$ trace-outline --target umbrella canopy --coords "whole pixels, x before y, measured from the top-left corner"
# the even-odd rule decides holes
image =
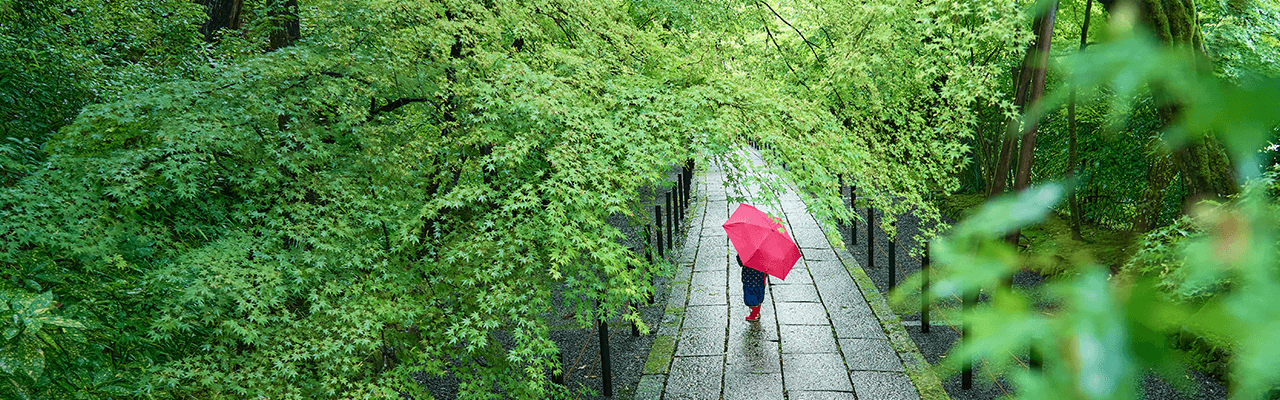
[[[749,205],[741,204],[723,225],[731,242],[742,259],[745,266],[785,280],[787,275],[801,256],[798,248],[779,220]]]

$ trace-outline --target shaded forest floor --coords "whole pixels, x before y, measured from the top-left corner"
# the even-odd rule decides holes
[[[1043,275],[1050,276],[1072,269],[1072,266],[1092,262],[1110,267],[1114,274],[1134,253],[1142,236],[1131,231],[1110,229],[1083,221],[1081,225],[1081,242],[1072,238],[1069,216],[1053,212],[1045,221],[1022,230],[1019,245],[1027,255],[1031,255],[1029,268]],[[959,221],[975,212],[987,198],[984,193],[950,195],[942,198],[937,204],[946,217],[954,221]]]
[[[1086,223],[1081,226],[1082,241],[1072,239],[1069,216],[1054,212],[1042,223],[1022,230],[1019,245],[1027,256],[1029,268],[1015,275],[1012,288],[1036,303],[1045,304],[1045,299],[1037,297],[1035,288],[1044,282],[1086,263],[1096,263],[1109,267],[1114,274],[1133,255],[1142,236],[1129,230],[1117,230]],[[936,365],[959,340],[960,299],[937,299],[931,308],[933,329],[930,334],[922,333],[919,306],[895,305],[896,311],[901,314],[909,332],[929,362]],[[1227,393],[1222,377],[1204,374],[1200,365],[1192,365],[1181,381],[1169,382],[1151,373],[1145,374],[1140,383],[1142,399],[1226,399]],[[962,389],[960,371],[943,368],[937,369],[950,396],[958,400],[992,399],[1010,396],[1014,389],[1010,382],[985,368],[985,362],[980,362],[974,369],[972,389]],[[959,221],[975,212],[987,198],[982,194],[961,194],[941,198],[938,205],[951,224]],[[883,268],[885,260],[877,256],[878,268],[868,273],[882,290],[887,292],[888,277]],[[913,266],[910,257],[900,267],[899,278],[919,270],[918,262]],[[1026,355],[1011,355],[1016,363],[1025,367],[1028,361]],[[906,304],[919,304],[919,297],[907,299]],[[1194,354],[1184,354],[1187,359],[1201,359]],[[904,245],[914,245],[913,241],[905,240]],[[915,233],[900,230],[904,235]],[[859,246],[851,246],[857,251]]]

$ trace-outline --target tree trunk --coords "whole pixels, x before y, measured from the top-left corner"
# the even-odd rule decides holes
[[[1165,189],[1171,184],[1174,173],[1175,167],[1171,156],[1158,150],[1152,150],[1147,153],[1152,154],[1147,173],[1148,186],[1140,200],[1133,222],[1133,228],[1135,232],[1146,232],[1157,226],[1164,207]]]
[[[1215,137],[1207,135],[1174,152],[1174,161],[1180,171],[1183,175],[1187,186],[1187,199],[1193,202],[1208,198],[1221,198],[1238,193],[1238,184],[1234,178],[1233,169],[1224,149]]]
[[[1218,140],[1211,135],[1206,135],[1173,152],[1173,162],[1184,176],[1189,200],[1194,201],[1206,198],[1219,198],[1238,193],[1238,184],[1235,180],[1229,159]],[[1205,55],[1203,39],[1198,22],[1194,0],[1142,0],[1141,10],[1143,22],[1165,43],[1177,46],[1188,46],[1192,52],[1188,56],[1198,60]],[[1152,87],[1159,106],[1157,110],[1162,126],[1169,126],[1180,114],[1181,104],[1162,87]],[[1204,64],[1199,68],[1208,68]]]
[[[1076,110],[1077,94],[1077,89],[1073,85],[1070,89],[1068,111],[1069,148],[1067,172],[1066,176],[1069,180],[1075,178],[1079,163],[1078,156],[1078,140]],[[1077,190],[1079,183],[1075,182],[1068,194],[1069,210],[1071,214],[1071,227],[1073,240],[1082,241],[1081,226],[1082,211],[1077,196]],[[1091,18],[1092,0],[1087,0],[1085,15],[1081,33],[1079,50],[1083,51],[1087,46],[1087,36]]]
[[[200,0],[196,3],[203,5],[208,16],[209,17],[199,30],[203,34],[205,41],[212,42],[217,40],[216,32],[224,28],[237,29],[240,27],[240,14],[243,3],[243,0]]]
[[[1056,1],[1040,18],[1039,29],[1037,33],[1036,48],[1036,57],[1032,84],[1028,103],[1033,107],[1037,106],[1043,94],[1046,76],[1049,53],[1051,49],[1051,39],[1057,11]],[[1039,117],[1031,121],[1023,134],[1019,159],[1019,168],[1015,177],[1014,190],[1021,191],[1029,185],[1029,177],[1033,161]]]
[[[1019,121],[1015,118],[1008,118],[998,160],[992,171],[991,183],[989,187],[988,197],[994,197],[1003,193],[1007,184],[1013,151],[1017,146],[1017,136]],[[1021,113],[1026,100],[1026,96],[1030,83],[1033,68],[1034,44],[1029,45],[1020,70],[1017,75],[1014,102],[1015,111]]]
[[[1207,135],[1173,152],[1172,163],[1183,176],[1189,200],[1193,202],[1205,198],[1219,198],[1238,193],[1239,188],[1234,176],[1229,158],[1216,138],[1211,135]],[[1194,0],[1137,0],[1142,24],[1164,43],[1172,46],[1189,49],[1188,57],[1197,60],[1202,59],[1205,53],[1202,34],[1198,22]],[[1158,85],[1152,85],[1152,91],[1158,106],[1157,113],[1162,128],[1168,126],[1177,119],[1181,105],[1167,89]],[[1119,0],[1100,0],[1110,12]],[[1203,69],[1210,67],[1198,62],[1197,67]]]
[[[1056,2],[1042,15],[1037,17],[1032,28],[1038,33],[1034,46],[1029,47],[1024,63],[1023,75],[1020,79],[1020,85],[1030,86],[1019,90],[1024,95],[1021,100],[1023,104],[1018,105],[1022,114],[1025,115],[1026,105],[1035,106],[1042,96],[1051,42],[1052,32],[1056,16],[1057,6]],[[1014,182],[1014,191],[1024,190],[1029,184],[1029,177],[1033,161],[1036,132],[1039,123],[1038,119],[1029,123],[1022,136],[1017,169]],[[1012,118],[1008,123],[1006,149],[1011,156],[1013,152],[1013,143],[1016,139],[1015,133],[1020,121]],[[1006,241],[1016,247],[1020,236],[1020,230],[1014,230],[1005,237]],[[1005,287],[1012,286],[1012,275],[1002,280]],[[1006,160],[1002,152],[1002,161]],[[1030,74],[1030,82],[1026,79]],[[1000,190],[1004,185],[1002,180]]]
[[[268,14],[273,26],[270,36],[269,47],[268,51],[273,51],[277,49],[292,45],[296,40],[300,39],[300,24],[297,12],[297,0],[273,0],[270,4]]]

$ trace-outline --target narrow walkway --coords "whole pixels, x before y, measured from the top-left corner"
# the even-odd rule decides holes
[[[883,312],[872,308],[883,309],[883,300],[875,294],[870,304],[850,268],[859,268],[850,257],[839,255],[794,189],[788,188],[780,195],[780,205],[752,204],[783,219],[804,255],[784,282],[771,276],[759,323],[744,321],[749,311],[743,303],[740,271],[734,259],[735,252],[721,226],[738,204],[726,201],[735,192],[726,186],[724,167],[710,164],[697,185],[697,202],[691,209],[689,234],[676,258],[677,271],[667,307],[635,399],[785,399],[792,400],[815,399],[920,399],[916,386],[905,372],[903,359],[913,359],[895,350],[884,327],[899,323],[894,317],[889,325],[881,323]],[[748,150],[738,153],[760,165],[759,154]]]

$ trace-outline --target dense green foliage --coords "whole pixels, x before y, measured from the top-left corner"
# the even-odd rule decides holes
[[[780,175],[795,182],[823,221],[855,219],[835,196],[837,174],[858,185],[861,199],[894,215],[911,213],[938,223],[933,193],[985,188],[1006,120],[1021,117],[1010,99],[1037,5],[1010,1],[828,1],[416,0],[302,1],[295,11],[274,0],[243,0],[237,22],[207,39],[198,30],[208,17],[199,3],[182,0],[0,2],[0,307],[0,394],[7,398],[380,398],[424,394],[412,376],[455,374],[467,398],[540,398],[569,394],[546,379],[561,367],[548,333],[552,287],[563,284],[583,326],[613,315],[639,322],[627,305],[652,290],[649,278],[663,268],[645,263],[619,241],[609,215],[648,218],[637,190],[661,185],[670,166],[688,159],[736,162],[732,153],[749,141],[766,145],[765,155]],[[1190,134],[1217,133],[1236,160],[1252,160],[1274,134],[1276,2],[1261,0],[1219,4],[1202,10],[1205,37],[1220,80],[1179,73],[1190,60],[1146,42],[1090,31],[1100,50],[1056,68],[1047,85],[1060,101],[1067,77],[1082,88],[1083,186],[1115,202],[1090,209],[1095,222],[1126,228],[1153,157],[1134,157],[1138,148],[1153,155]],[[1183,218],[1177,184],[1163,193],[1167,227],[1150,236],[1134,268],[1167,278],[1148,297],[1126,297],[1127,289],[1088,269],[1059,285],[1064,312],[1048,323],[1012,296],[998,295],[995,306],[1015,317],[985,328],[1061,325],[1036,343],[1064,343],[1106,335],[1118,359],[1069,351],[1052,354],[1046,375],[1022,379],[1024,397],[1060,389],[1095,399],[1130,394],[1127,382],[1104,387],[1074,385],[1095,362],[1124,376],[1138,363],[1168,355],[1157,348],[1124,348],[1175,328],[1212,338],[1233,350],[1237,395],[1247,399],[1274,379],[1275,348],[1241,323],[1277,324],[1265,308],[1276,279],[1271,251],[1251,251],[1222,277],[1204,244],[1222,240],[1230,215],[1254,230],[1247,248],[1273,249],[1269,209],[1257,194],[1212,211],[1205,223]],[[1029,223],[1053,205],[1054,185],[1025,201],[956,227],[938,255],[977,262],[939,293],[986,283],[1017,265],[1012,250],[990,241],[994,232]],[[1039,108],[1046,117],[1032,178],[1043,181],[1064,174],[1062,114]],[[1181,125],[1164,137],[1146,84],[1170,88],[1189,105]],[[1065,2],[1053,52],[1066,56],[1084,10]],[[300,21],[302,38],[281,48],[268,37],[291,14]],[[1220,328],[1185,323],[1186,304],[1206,304]],[[1114,307],[1084,308],[1080,288],[1106,294]],[[775,185],[754,174],[734,173],[733,185]],[[1145,306],[1171,316],[1160,321],[1138,319]],[[1179,236],[1197,222],[1202,234]],[[979,337],[1010,334],[992,328]]]
[[[16,319],[6,325],[4,392],[23,397],[384,397],[423,390],[407,377],[414,372],[441,374],[447,369],[465,380],[464,391],[479,397],[492,390],[521,399],[549,395],[546,379],[556,358],[543,317],[554,281],[565,281],[584,322],[619,311],[646,291],[651,268],[613,240],[620,234],[604,222],[609,213],[630,213],[636,187],[657,184],[667,166],[691,156],[690,135],[714,118],[712,98],[729,98],[726,85],[680,71],[655,31],[636,28],[619,4],[570,2],[421,2],[410,8],[398,1],[308,3],[297,11],[307,34],[295,45],[265,54],[249,26],[243,36],[225,35],[208,64],[186,77],[134,80],[139,86],[85,109],[44,146],[48,159],[0,193],[5,297]],[[506,349],[492,338],[497,331],[507,331],[516,346]]]

